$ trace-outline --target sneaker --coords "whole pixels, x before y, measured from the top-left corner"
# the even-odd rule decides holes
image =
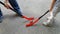
[[[45,22],[43,22],[43,25],[46,26],[52,26],[52,25],[54,22],[54,18],[50,19],[49,19]]]

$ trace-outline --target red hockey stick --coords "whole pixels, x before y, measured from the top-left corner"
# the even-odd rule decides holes
[[[32,26],[37,22],[45,15],[49,12],[49,10],[46,12],[41,16],[35,20],[33,22],[33,20],[29,22],[31,23],[27,24],[26,23],[26,27]]]
[[[22,18],[24,18],[28,20],[33,20],[35,18],[33,17],[29,17],[29,18],[26,16],[22,16]],[[8,8],[11,9],[11,10],[16,12],[16,10],[10,7]],[[5,6],[5,4],[4,3],[0,1],[0,5],[1,4]]]

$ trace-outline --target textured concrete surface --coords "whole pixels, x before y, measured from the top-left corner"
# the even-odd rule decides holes
[[[59,18],[60,20],[59,16],[60,17],[58,13],[57,17],[54,19],[56,19],[54,24],[53,25],[55,26],[50,27],[46,27],[42,25],[41,25],[44,20],[45,22],[47,15],[48,17],[48,14],[45,16],[40,20],[39,20],[37,24],[31,27],[27,27],[29,28],[25,27],[25,25],[30,22],[24,19],[19,17],[20,16],[15,16],[16,13],[10,10],[5,8],[4,6],[0,4],[1,9],[3,13],[4,18],[2,23],[0,23],[0,34],[60,34],[60,22]],[[48,10],[51,2],[51,0],[17,0],[18,3],[20,7],[23,14],[29,17],[33,17],[33,15],[36,19],[37,18],[42,15],[42,14]],[[0,0],[1,1],[3,2],[5,0]],[[27,22],[26,23],[26,21],[27,21]]]

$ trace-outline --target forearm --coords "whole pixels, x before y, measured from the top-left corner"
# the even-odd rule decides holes
[[[56,1],[57,0],[52,0],[51,7],[50,5],[50,10],[51,12],[53,8]]]

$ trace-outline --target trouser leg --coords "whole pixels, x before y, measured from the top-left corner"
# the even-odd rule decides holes
[[[21,11],[16,0],[9,0],[9,2],[11,5],[16,11],[15,11],[19,16],[23,16],[22,15]]]

